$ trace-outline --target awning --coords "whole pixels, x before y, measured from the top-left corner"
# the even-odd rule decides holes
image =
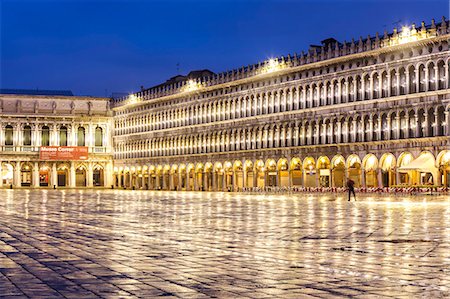
[[[435,165],[435,161],[433,156],[430,154],[422,154],[417,158],[412,161],[408,164],[400,167],[398,169],[399,172],[403,172],[414,171],[425,172],[436,173],[438,170]]]

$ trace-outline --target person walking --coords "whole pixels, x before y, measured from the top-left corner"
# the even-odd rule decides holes
[[[347,183],[348,191],[348,201],[350,201],[351,197],[351,195],[352,193],[356,202],[356,197],[354,189],[354,184],[355,184],[353,180],[349,179],[348,179]]]

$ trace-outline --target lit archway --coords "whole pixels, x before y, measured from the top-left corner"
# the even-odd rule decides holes
[[[389,187],[396,184],[396,174],[395,170],[396,166],[396,160],[394,155],[390,153],[386,153],[381,157],[380,162],[380,163],[382,174],[381,182],[383,187]]]
[[[360,187],[361,185],[361,161],[360,159],[357,155],[353,154],[347,158],[347,166],[348,178],[354,181],[354,186],[356,187]]]
[[[265,165],[267,177],[266,175],[266,186],[277,186],[277,167],[276,163],[274,159],[268,159]]]
[[[224,165],[224,185],[226,190],[228,191],[232,191],[233,189],[234,184],[233,183],[233,166],[231,162],[229,161],[225,161],[223,167]]]
[[[238,191],[242,189],[244,185],[244,175],[242,162],[238,160],[235,160],[233,166],[233,170],[235,177],[235,181],[236,187]]]
[[[196,192],[197,191],[203,191],[204,187],[203,182],[203,174],[204,164],[202,163],[197,163],[196,167],[195,168],[195,177],[197,188]]]
[[[75,170],[75,186],[80,187],[86,187],[86,166],[84,165],[79,165]],[[59,178],[58,180],[58,186],[59,184]],[[59,174],[58,175],[59,177]]]
[[[369,154],[364,157],[363,162],[363,166],[365,178],[365,186],[368,187],[378,187],[378,180],[377,176],[378,164],[378,160],[376,156],[372,154]]]
[[[178,190],[179,186],[179,178],[178,165],[174,164],[171,166],[170,175],[170,190]]]
[[[33,174],[32,169],[33,171],[33,165],[32,167],[31,163],[23,163],[21,166],[21,186],[29,187],[32,185],[33,179]]]
[[[195,167],[193,163],[189,163],[187,167],[187,188],[190,190],[195,190]]]
[[[207,162],[205,165],[204,172],[205,177],[204,180],[204,191],[212,191],[213,172],[213,166],[211,162]]]
[[[331,163],[332,167],[332,175],[333,187],[344,187],[345,185],[345,173],[346,169],[345,164],[345,160],[343,156],[341,155],[338,155],[334,156]]]
[[[404,166],[408,165],[414,159],[411,153],[407,152],[403,152],[398,158],[397,163],[397,169]],[[399,172],[399,182],[396,183],[400,185],[402,184],[405,185],[411,185],[412,183],[410,175],[406,172]]]
[[[265,173],[264,162],[261,160],[257,160],[254,167],[256,178],[256,186],[260,188],[264,188],[265,186]]]
[[[246,178],[246,186],[244,187],[250,188],[254,187],[254,176],[253,165],[252,161],[248,160],[246,160],[244,166],[244,171]]]
[[[156,189],[157,180],[156,173],[156,167],[154,165],[150,165],[149,168],[148,173],[149,171],[149,189],[154,190]]]
[[[301,186],[303,185],[302,178],[302,164],[300,158],[296,157],[295,157],[291,159],[290,166],[291,180],[292,186]]]
[[[317,186],[316,181],[316,164],[314,158],[310,157],[306,157],[303,162],[304,180],[304,186],[307,187],[315,187]]]
[[[286,158],[280,158],[277,163],[278,178],[278,182],[280,187],[289,187],[289,166],[288,162]]]
[[[180,185],[181,190],[186,190],[187,186],[187,180],[186,165],[184,164],[180,164],[178,168],[179,169]]]
[[[215,191],[222,191],[223,189],[223,182],[224,172],[223,167],[221,162],[216,162],[214,165],[213,172],[214,170],[214,179]]]
[[[44,187],[50,186],[51,182],[51,169],[49,165],[45,164],[41,164],[39,170],[39,186]]]
[[[401,173],[407,173],[409,178],[409,183],[413,185],[438,185],[440,180],[439,175],[439,171],[436,165],[436,161],[434,156],[431,152],[427,151],[423,151],[417,158],[413,160],[409,163],[403,166],[399,167],[398,171]]]
[[[317,166],[319,178],[319,186],[322,187],[330,187],[331,177],[331,173],[330,166],[331,164],[329,158],[326,156],[322,156],[318,158],[317,162]]]
[[[93,185],[96,186],[104,186],[105,182],[104,181],[104,169],[101,165],[97,164],[96,164],[93,169]]]
[[[68,185],[69,175],[68,176],[69,167],[67,164],[63,163],[57,166],[57,185],[61,187],[64,187]],[[84,174],[86,177],[86,170],[84,167]],[[86,186],[86,180],[84,184],[83,186]]]
[[[155,189],[158,190],[162,190],[163,186],[163,167],[162,165],[158,165],[156,168],[156,180]]]
[[[11,164],[7,163],[3,163],[2,166],[2,175],[3,185],[9,185],[13,184],[14,170],[13,166]]]
[[[165,190],[170,190],[170,172],[171,168],[170,165],[166,164],[163,168],[163,180],[162,189]]]
[[[436,160],[436,163],[440,173],[439,174],[441,177],[441,184],[446,187],[450,187],[450,150],[444,150],[439,153]]]

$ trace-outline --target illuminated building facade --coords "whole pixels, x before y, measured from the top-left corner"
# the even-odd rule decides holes
[[[141,91],[112,103],[114,115],[114,185],[118,187],[166,190],[240,190],[247,188],[275,186],[280,187],[339,187],[344,185],[347,178],[353,179],[358,187],[376,187],[406,184],[429,184],[450,186],[450,156],[449,23],[444,19],[439,23],[406,27],[394,32],[342,43],[332,39],[324,40],[320,46],[313,46],[305,53],[271,59],[265,62],[218,74],[203,71],[184,77],[178,76],[159,86]]]
[[[79,97],[73,96],[71,92],[2,90],[0,96],[0,187],[59,187],[95,187],[110,186],[112,182],[112,141],[111,134],[112,120],[108,98]]]

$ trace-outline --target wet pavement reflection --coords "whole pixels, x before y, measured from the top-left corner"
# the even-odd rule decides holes
[[[417,196],[360,195],[357,202],[348,202],[344,194],[259,195],[224,193],[172,192],[102,190],[0,190],[0,298],[150,298],[161,296],[168,298],[398,298],[450,298],[450,197],[425,195]]]

